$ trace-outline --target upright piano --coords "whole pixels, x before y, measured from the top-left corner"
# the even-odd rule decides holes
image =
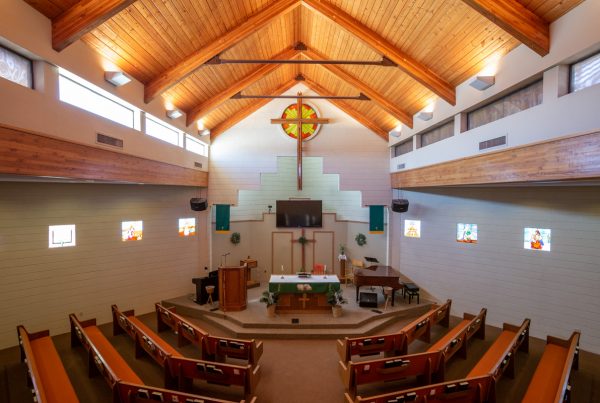
[[[375,266],[371,266],[367,268],[355,269],[354,274],[354,280],[356,287],[356,300],[359,301],[359,290],[361,286],[382,286],[380,287],[388,286],[392,288],[392,307],[394,304],[395,291],[401,288],[400,281],[400,272],[394,269],[390,266],[380,265]]]

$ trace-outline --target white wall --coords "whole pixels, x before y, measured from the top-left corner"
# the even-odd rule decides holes
[[[123,309],[134,309],[140,314],[152,311],[154,303],[162,299],[194,292],[191,278],[204,275],[203,267],[208,265],[208,249],[207,234],[208,211],[191,212],[188,199],[202,195],[199,190],[188,187],[43,183],[0,183],[0,305],[4,308],[0,325],[0,349],[17,344],[15,329],[18,324],[24,324],[29,331],[50,330],[52,335],[69,331],[68,313],[80,314],[83,319],[96,317],[101,324],[111,320],[110,305],[117,304]],[[48,225],[76,224],[77,246],[48,249]],[[121,220],[143,220],[144,232],[141,242],[121,242]],[[178,218],[197,217],[197,236],[186,238],[178,236]]]
[[[488,307],[488,323],[498,326],[505,322],[518,324],[526,317],[531,318],[532,335],[543,338],[548,334],[565,338],[575,329],[582,329],[581,349],[600,353],[600,202],[600,189],[595,186],[585,187],[537,187],[455,188],[400,192],[411,203],[407,213],[394,213],[390,219],[394,236],[391,244],[392,264],[440,299],[453,298],[453,315],[460,315],[464,312],[476,313],[483,307]],[[548,228],[552,230],[552,248],[550,252],[523,249],[524,227]],[[456,223],[478,224],[478,244],[456,243]],[[422,236],[419,240],[402,236],[405,219],[421,219]]]

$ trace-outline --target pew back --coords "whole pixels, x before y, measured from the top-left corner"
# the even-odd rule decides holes
[[[232,401],[195,395],[183,392],[174,391],[142,385],[138,385],[125,382],[119,382],[117,389],[119,403],[141,403],[168,402],[193,403],[238,403]],[[251,400],[242,400],[239,403],[256,403],[256,397],[252,397]]]
[[[440,351],[429,352],[358,362],[349,361],[348,363],[338,362],[344,385],[351,396],[357,395],[358,386],[379,382],[386,382],[399,380],[410,377],[418,377],[424,384],[430,384],[434,378],[437,380],[443,380],[444,374],[444,353]]]
[[[359,396],[354,399],[348,394],[345,395],[345,403],[389,403],[412,402],[441,403],[451,402],[456,403],[481,403],[494,401],[495,393],[495,381],[491,376],[487,376],[451,381],[395,392],[388,393],[365,398]]]

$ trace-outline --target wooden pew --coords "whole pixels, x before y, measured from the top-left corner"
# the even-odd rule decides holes
[[[579,344],[580,332],[576,331],[567,340],[549,336],[547,338],[547,344],[533,377],[522,401],[524,403],[550,403],[570,401],[570,389],[569,380],[572,369],[578,369],[579,349]]]
[[[157,303],[155,305],[157,316],[157,327],[159,332],[169,328],[178,334],[178,340],[179,346],[192,343],[201,347],[202,359],[214,361],[223,361],[227,358],[233,358],[247,361],[251,365],[256,366],[263,352],[263,345],[262,341],[246,340],[214,336],[180,316],[176,314],[175,307],[167,308]]]
[[[483,307],[479,314],[475,315],[464,313],[463,320],[426,351],[443,351],[446,364],[456,352],[460,351],[463,358],[466,358],[467,352],[468,340],[474,336],[476,336],[481,339],[485,339],[485,322],[487,309]]]
[[[353,338],[338,339],[336,344],[339,356],[342,362],[347,362],[351,360],[353,356],[363,356],[374,355],[382,353],[387,356],[392,356],[403,355],[407,353],[408,345],[417,338],[429,342],[430,338],[431,326],[438,323],[448,328],[450,315],[451,299],[442,305],[434,304],[428,312],[413,321],[407,325],[397,333]]]
[[[21,362],[26,361],[28,368],[28,383],[31,389],[34,401],[41,403],[74,403],[79,401],[54,344],[51,339],[48,330],[38,332],[30,334],[26,330],[23,325],[18,325],[17,331],[21,356]]]
[[[136,356],[140,351],[145,351],[158,363],[165,369],[165,386],[170,387],[175,384],[181,390],[189,389],[194,379],[198,379],[217,384],[239,386],[243,389],[245,396],[251,397],[256,389],[259,377],[260,366],[253,367],[249,364],[244,366],[221,363],[211,361],[191,359],[184,357],[135,317],[132,310],[122,314],[118,309],[115,304],[111,307],[113,314],[113,330],[117,333],[124,331],[134,339],[136,346]]]
[[[339,367],[345,388],[351,396],[356,396],[359,386],[379,382],[386,382],[400,380],[409,377],[416,377],[424,384],[431,384],[434,379],[438,381],[443,380],[444,376],[444,353],[441,351],[430,352],[385,358],[373,360],[357,362],[350,361],[346,364],[339,360]]]
[[[138,385],[125,382],[119,382],[117,386],[117,396],[119,403],[143,403],[168,402],[191,403],[238,403],[227,400],[201,396],[186,393],[142,385]],[[256,403],[256,396],[250,400],[241,400],[240,403]]]
[[[529,348],[529,335],[530,319],[525,319],[520,327],[505,323],[503,325],[503,330],[500,335],[467,376],[468,378],[486,375],[491,375],[496,382],[504,372],[508,370],[508,374],[512,379],[514,376],[514,361],[517,350],[528,352]]]
[[[88,368],[90,376],[98,372],[104,377],[111,388],[113,395],[113,403],[143,403],[160,401],[161,395],[165,402],[196,403],[200,402],[209,403],[236,403],[203,396],[158,388],[146,385],[142,382],[95,325],[95,319],[79,321],[74,314],[69,314],[71,325],[71,346],[75,347],[78,343],[82,345],[88,354]],[[254,397],[250,402],[255,402]],[[246,399],[240,402],[245,403]]]
[[[114,393],[116,384],[120,381],[129,382],[135,384],[144,384],[141,380],[129,366],[96,325],[96,319],[91,319],[84,321],[79,321],[74,313],[69,315],[71,330],[71,348],[81,343],[88,355],[88,375],[102,374]]]
[[[487,376],[451,381],[395,392],[391,392],[374,396],[367,398],[359,397],[353,398],[346,392],[344,403],[395,403],[414,402],[437,403],[482,403],[495,401],[495,382],[492,376],[488,375]]]

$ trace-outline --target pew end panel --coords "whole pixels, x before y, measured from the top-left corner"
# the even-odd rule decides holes
[[[351,359],[349,347],[349,339],[348,337],[344,337],[344,339],[337,339],[336,341],[336,345],[337,351],[341,361],[346,362],[350,360]]]
[[[118,309],[117,305],[113,304],[111,308],[113,323],[113,337],[124,332],[130,333],[123,325],[123,323],[119,323],[120,320],[122,322],[124,318],[120,318],[120,316],[127,317],[134,316],[134,310],[130,310],[121,312]]]
[[[352,386],[355,382],[354,381],[353,373],[351,371],[352,361],[345,362],[340,360],[338,363],[338,371],[342,380],[345,390],[350,390]],[[354,396],[354,394],[351,395]]]

